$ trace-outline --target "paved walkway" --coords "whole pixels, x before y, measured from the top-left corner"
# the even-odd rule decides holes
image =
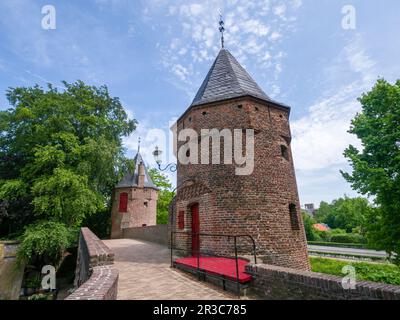
[[[235,297],[206,283],[197,281],[197,279],[182,272],[170,268],[169,251],[166,247],[156,244],[137,240],[127,239],[120,239],[116,240],[105,240],[104,242],[115,254],[115,266],[119,270],[118,293],[118,300],[125,300],[196,300],[201,299],[214,300],[235,299]]]

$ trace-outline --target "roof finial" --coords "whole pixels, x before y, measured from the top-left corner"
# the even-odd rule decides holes
[[[224,26],[224,22],[222,18],[222,14],[220,9],[219,14],[220,16],[219,27],[220,25],[219,30],[221,34],[221,47],[224,48],[224,33],[225,29]]]
[[[139,136],[138,141],[138,154],[140,151],[141,137],[140,138]]]

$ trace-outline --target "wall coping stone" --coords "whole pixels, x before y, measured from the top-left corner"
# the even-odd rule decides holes
[[[87,254],[89,263],[88,267],[81,265],[84,258],[78,256],[77,269],[81,268],[89,268],[85,271],[89,274],[89,278],[83,283],[71,294],[64,300],[115,300],[117,297],[117,289],[119,273],[117,269],[113,266],[114,262],[114,253],[87,227],[81,228],[80,239],[80,247],[78,250],[78,254],[82,255]],[[76,278],[80,273],[76,272]]]

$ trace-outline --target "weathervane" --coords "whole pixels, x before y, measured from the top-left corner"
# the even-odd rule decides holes
[[[224,26],[224,22],[222,18],[222,14],[220,10],[220,17],[219,26],[220,24],[219,30],[221,34],[221,45],[223,49],[224,47],[224,33],[225,29]]]
[[[140,151],[141,138],[139,137],[138,137],[138,154]]]

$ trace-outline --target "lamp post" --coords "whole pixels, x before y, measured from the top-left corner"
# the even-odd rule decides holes
[[[163,168],[161,167],[162,161],[161,157],[162,153],[162,151],[156,146],[154,151],[152,153],[160,171],[165,171],[169,169],[172,172],[176,172],[177,170],[177,164],[173,163],[168,164]]]

